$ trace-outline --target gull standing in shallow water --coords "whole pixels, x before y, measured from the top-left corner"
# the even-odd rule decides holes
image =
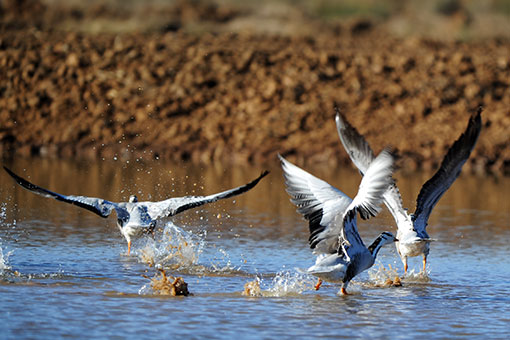
[[[390,232],[383,232],[367,249],[362,240],[357,229],[356,216],[358,212],[363,220],[374,216],[381,210],[382,196],[392,181],[393,162],[394,158],[390,151],[384,149],[370,165],[360,184],[356,197],[352,200],[342,192],[324,181],[312,175],[279,156],[284,174],[287,191],[291,197],[291,202],[298,207],[297,211],[302,214],[309,223],[310,236],[309,240],[310,246],[317,257],[315,264],[306,271],[320,279],[314,289],[318,290],[323,280],[328,281],[342,283],[341,294],[347,295],[346,289],[351,279],[374,264],[378,252],[383,245],[397,240]]]
[[[426,231],[429,217],[435,205],[460,174],[463,165],[469,157],[471,152],[475,145],[481,129],[481,107],[477,113],[471,116],[466,130],[449,149],[438,170],[422,187],[418,196],[414,214],[409,214],[403,207],[401,195],[394,181],[384,195],[384,202],[395,219],[398,229],[396,247],[404,266],[405,275],[408,269],[407,258],[421,255],[423,259],[423,272],[425,272],[431,239]],[[374,153],[364,138],[338,111],[336,117],[337,130],[342,143],[349,156],[362,175],[368,172],[369,166],[374,160]]]
[[[38,186],[20,177],[4,166],[5,171],[14,178],[17,183],[26,189],[34,193],[78,206],[86,209],[104,218],[108,217],[114,209],[117,215],[117,224],[122,234],[125,238],[128,244],[128,255],[130,254],[132,237],[138,236],[145,233],[150,233],[154,231],[158,219],[173,216],[179,213],[205,204],[232,197],[243,193],[253,188],[262,178],[268,174],[268,171],[264,171],[258,178],[242,186],[218,193],[206,196],[190,196],[170,198],[159,202],[138,202],[136,195],[131,195],[128,202],[115,203],[103,199],[83,196],[68,196],[56,193]]]

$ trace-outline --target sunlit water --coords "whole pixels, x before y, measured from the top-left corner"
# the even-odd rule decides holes
[[[406,276],[393,246],[382,249],[375,267],[355,278],[349,287],[352,296],[337,296],[339,286],[325,283],[319,291],[312,290],[316,279],[301,272],[315,262],[307,243],[307,226],[289,202],[279,169],[274,166],[270,175],[251,191],[241,196],[186,212],[166,221],[154,236],[136,240],[131,257],[125,255],[127,247],[115,224],[115,218],[103,219],[85,210],[32,194],[19,187],[3,172],[0,179],[0,338],[106,337],[169,338],[175,336],[190,338],[316,338],[360,337],[395,338],[507,337],[510,331],[510,263],[510,204],[508,198],[510,179],[462,175],[439,203],[430,219],[429,234],[438,241],[432,243],[427,274],[419,273],[421,258],[411,258],[411,272]],[[38,184],[58,192],[102,197],[112,200],[125,200],[134,192],[144,199],[158,200],[170,196],[212,193],[242,184],[256,177],[263,168],[218,168],[156,162],[122,162],[78,163],[34,159],[8,163],[14,170]],[[193,295],[186,297],[161,296],[151,289],[150,279],[156,275],[158,268],[163,268],[170,275],[183,277]],[[321,169],[308,169],[352,196],[359,182],[359,175],[351,169]],[[412,212],[417,192],[430,174],[396,174],[405,204]],[[360,223],[360,231],[367,244],[383,230],[395,231],[391,216],[385,211],[375,219]],[[398,275],[402,278],[402,287],[387,284]]]

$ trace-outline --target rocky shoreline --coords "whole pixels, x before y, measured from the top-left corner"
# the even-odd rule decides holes
[[[94,34],[48,30],[22,26],[18,28],[4,24],[0,41],[0,152],[3,157],[128,158],[156,158],[207,163],[219,161],[227,163],[274,161],[278,152],[301,164],[309,162],[337,165],[349,162],[336,134],[333,111],[337,106],[377,150],[389,144],[396,148],[401,156],[400,166],[407,170],[432,169],[438,165],[448,148],[465,128],[469,117],[479,106],[483,107],[483,130],[465,170],[510,173],[510,40],[501,38],[469,42],[444,42],[423,38],[400,38],[389,36],[369,25],[324,28],[320,34],[294,36],[252,33],[194,33],[175,31],[140,33],[135,32]]]

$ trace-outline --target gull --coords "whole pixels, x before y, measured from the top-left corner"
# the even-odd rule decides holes
[[[141,234],[153,232],[159,219],[173,216],[186,210],[194,208],[223,199],[229,198],[243,193],[251,189],[264,177],[270,172],[264,171],[261,175],[254,180],[242,186],[218,193],[206,196],[187,196],[170,198],[162,201],[154,202],[147,201],[139,202],[136,195],[130,195],[128,202],[113,202],[100,198],[82,196],[64,195],[56,193],[33,184],[17,175],[4,166],[5,171],[22,187],[34,193],[78,206],[88,210],[106,219],[115,210],[117,217],[117,224],[121,233],[126,239],[128,246],[127,254],[130,254],[132,238]]]
[[[403,207],[402,199],[398,187],[394,181],[383,196],[385,204],[394,218],[397,225],[397,237],[399,241],[395,243],[399,255],[403,263],[405,275],[407,274],[408,266],[407,259],[410,257],[423,256],[423,272],[425,272],[431,239],[426,231],[429,217],[435,205],[460,174],[463,165],[469,157],[471,152],[475,145],[481,129],[481,107],[477,113],[471,116],[467,127],[463,134],[451,146],[437,171],[422,187],[417,198],[415,213],[410,214]],[[344,147],[351,159],[362,175],[366,173],[370,165],[374,160],[374,153],[364,138],[337,110],[336,123],[339,136]]]
[[[397,240],[390,232],[382,232],[368,248],[364,244],[357,230],[357,212],[363,220],[377,215],[381,208],[383,194],[391,183],[394,157],[389,150],[383,150],[379,155],[370,165],[360,184],[357,195],[352,200],[343,192],[291,163],[279,155],[288,192],[291,197],[291,202],[298,207],[297,211],[309,222],[310,235],[309,240],[310,246],[317,258],[315,264],[307,269],[307,273],[317,276],[319,280],[314,289],[318,290],[323,280],[342,284],[340,292],[344,295],[348,294],[346,289],[350,281],[357,275],[372,266],[381,247]]]

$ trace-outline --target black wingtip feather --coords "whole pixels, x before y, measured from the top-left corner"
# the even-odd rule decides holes
[[[443,194],[460,174],[463,165],[467,160],[477,142],[482,126],[481,118],[482,108],[480,105],[475,114],[471,115],[466,129],[450,148],[448,151],[435,175],[424,184],[418,196],[417,201],[416,210],[412,217],[413,222],[417,220],[420,215],[424,212],[425,201],[429,200],[429,195],[438,184],[438,182],[449,177],[451,172],[455,171],[452,182],[441,191],[428,206],[430,210],[437,202]]]
[[[9,169],[3,165],[4,170],[12,177],[13,177],[17,184],[30,191],[36,194],[41,195],[46,197],[50,197],[59,201],[75,205],[90,211],[104,218],[108,217],[111,210],[103,211],[89,204],[74,200],[70,199],[66,195],[59,194],[31,183],[17,175]]]
[[[193,202],[180,206],[168,216],[173,216],[184,211],[197,207],[201,206],[207,203],[211,203],[220,199],[225,199],[233,197],[248,191],[257,185],[260,180],[264,177],[269,174],[269,170],[264,170],[259,177],[250,182],[246,184],[231,190],[227,193],[225,193],[221,196],[217,196],[215,200],[209,201],[206,200]]]
[[[377,212],[367,211],[369,210],[363,209],[358,209],[358,210],[360,216],[363,220],[367,220],[371,218],[371,217],[375,217],[377,214]]]
[[[314,249],[319,242],[317,239],[318,235],[319,234],[325,230],[325,226],[321,225],[320,223],[322,219],[323,215],[323,211],[322,209],[318,209],[309,214],[304,216],[309,222],[309,228],[310,234],[309,239],[310,249]]]
[[[40,188],[31,183],[17,175],[5,166],[3,166],[4,170],[16,181],[16,183],[29,190],[34,190]]]

